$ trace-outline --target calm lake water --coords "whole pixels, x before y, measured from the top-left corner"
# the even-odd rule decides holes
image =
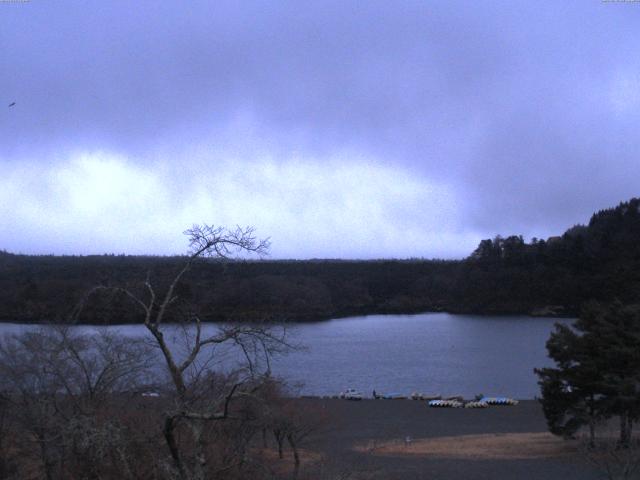
[[[358,389],[369,396],[374,388],[378,393],[393,392],[409,394],[413,391],[470,397],[480,393],[491,396],[503,395],[521,399],[534,398],[539,392],[533,368],[552,365],[546,354],[545,343],[556,322],[568,323],[572,320],[515,316],[481,316],[430,313],[414,315],[379,315],[348,318],[287,326],[290,340],[307,348],[273,360],[273,373],[301,386],[294,391],[301,394],[333,395],[349,387]],[[142,336],[147,334],[141,325],[111,327],[131,336]],[[34,327],[12,324],[0,325],[0,333],[14,332]],[[89,329],[93,327],[80,326],[74,328]]]

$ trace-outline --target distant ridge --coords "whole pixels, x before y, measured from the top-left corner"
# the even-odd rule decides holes
[[[351,260],[329,259],[220,262],[200,261],[178,289],[182,303],[175,304],[173,320],[179,320],[180,310],[188,304],[208,320],[243,321],[304,321],[376,313],[413,313],[429,311],[486,314],[576,315],[587,300],[609,301],[615,299],[628,303],[640,303],[640,199],[633,198],[614,207],[601,210],[593,214],[587,225],[573,225],[560,236],[526,242],[518,235],[482,240],[470,256],[462,260]],[[161,288],[185,259],[180,256],[169,257],[109,255],[75,256],[49,256],[17,255],[0,250],[0,320],[22,322],[67,321],[73,308],[90,288],[96,285],[135,285],[152,272],[152,281]],[[140,321],[139,312],[123,298],[94,298],[87,306],[81,321],[91,323],[131,323]]]

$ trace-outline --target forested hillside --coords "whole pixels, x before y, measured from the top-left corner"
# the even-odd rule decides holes
[[[458,261],[416,260],[354,261],[325,260],[303,261],[199,261],[179,286],[180,303],[172,309],[175,320],[187,311],[196,311],[207,320],[236,320],[305,321],[357,314],[380,313],[409,313],[425,311],[575,315],[584,301],[591,299],[608,301],[617,298],[625,302],[640,302],[640,199],[634,199],[594,214],[588,224],[573,226],[561,236],[525,243],[521,236],[498,237],[480,242],[478,248],[466,259]],[[92,287],[123,285],[136,289],[150,272],[152,282],[161,290],[185,261],[183,257],[97,256],[29,256],[0,252],[0,320],[28,322],[51,320],[65,321],[70,319],[74,309]],[[91,295],[80,319],[84,322],[129,323],[139,321],[141,314],[123,295]]]
[[[640,300],[640,199],[635,198],[614,208],[603,210],[594,214],[587,225],[577,225],[569,229],[560,237],[552,237],[546,240],[533,240],[527,245],[519,235],[482,241],[470,257],[461,263],[452,297],[461,310],[488,313],[528,312],[543,311],[545,307],[552,306],[557,313],[576,314],[584,300],[592,299],[608,301],[617,298],[626,303],[633,303]]]

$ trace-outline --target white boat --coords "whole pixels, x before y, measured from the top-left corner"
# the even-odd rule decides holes
[[[463,403],[459,401],[455,400],[432,400],[428,402],[428,406],[430,407],[439,408],[459,408],[463,407]]]
[[[341,398],[349,400],[362,400],[363,398],[363,394],[355,389],[350,388],[348,389],[347,389],[343,392],[341,392],[340,397]]]

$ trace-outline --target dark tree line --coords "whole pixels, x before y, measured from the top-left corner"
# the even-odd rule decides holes
[[[468,258],[459,261],[417,260],[343,261],[335,260],[283,261],[244,261],[224,262],[200,258],[192,265],[190,276],[181,280],[176,287],[178,298],[197,308],[203,320],[248,320],[303,321],[372,313],[413,313],[427,311],[446,311],[458,313],[563,315],[575,316],[587,300],[610,302],[617,298],[626,303],[640,302],[640,199],[634,199],[594,214],[587,225],[575,225],[561,236],[527,242],[520,236],[497,237],[481,241],[478,247]],[[153,281],[160,289],[168,287],[176,268],[184,262],[185,257],[83,256],[26,256],[0,252],[0,320],[23,322],[50,320],[66,321],[72,313],[72,309],[93,285],[127,285],[153,271]],[[131,308],[123,293],[114,292],[115,298],[104,298],[93,303],[85,312],[85,322],[134,323],[142,319],[142,312]]]

